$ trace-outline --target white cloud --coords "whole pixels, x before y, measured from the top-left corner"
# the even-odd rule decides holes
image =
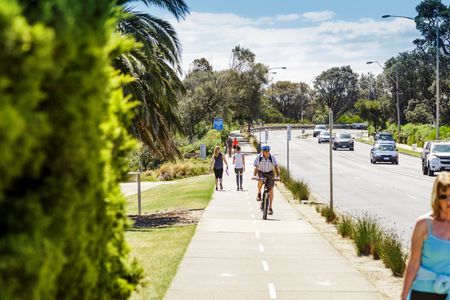
[[[395,18],[391,21],[365,19],[353,22],[341,21],[329,21],[320,23],[315,26],[296,28],[267,28],[261,25],[261,21],[230,14],[193,13],[180,23],[172,22],[178,34],[183,46],[183,68],[186,72],[194,59],[204,57],[209,60],[216,70],[228,68],[231,51],[238,44],[249,49],[255,53],[257,61],[270,66],[287,66],[287,70],[279,70],[273,80],[285,80],[309,82],[316,76],[326,69],[337,66],[350,65],[357,72],[369,72],[380,73],[379,67],[375,65],[365,65],[366,60],[377,60],[382,62],[400,52],[412,49],[412,42],[420,34],[416,31],[414,22]],[[271,20],[277,20],[275,15]]]
[[[325,11],[309,12],[305,13],[302,15],[304,19],[308,21],[319,22],[328,20],[332,19],[335,15],[334,11],[326,10]]]
[[[301,16],[297,14],[288,14],[284,15],[276,15],[276,17],[275,17],[277,21],[286,22],[294,21],[300,19]]]

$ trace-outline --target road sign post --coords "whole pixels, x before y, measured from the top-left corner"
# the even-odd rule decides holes
[[[265,133],[265,143],[267,146],[268,139],[269,133],[268,135],[268,131],[266,128]]]
[[[221,118],[214,118],[213,124],[213,128],[217,130],[223,130],[223,119]]]

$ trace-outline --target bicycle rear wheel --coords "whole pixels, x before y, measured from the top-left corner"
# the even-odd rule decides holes
[[[262,206],[263,204],[263,219],[266,220],[267,218],[269,203],[269,194],[270,193],[264,192],[263,197],[263,201]]]

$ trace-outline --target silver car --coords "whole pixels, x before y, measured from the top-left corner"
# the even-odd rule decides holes
[[[313,133],[313,137],[314,137],[318,136],[321,132],[326,131],[327,131],[327,127],[324,125],[316,125],[314,128]]]
[[[327,131],[323,131],[319,134],[318,141],[319,145],[321,143],[329,143],[330,141],[330,133]]]
[[[373,165],[374,164],[378,162],[389,162],[393,164],[398,164],[399,161],[398,154],[397,150],[393,144],[389,143],[378,143],[371,149],[370,156],[370,161]]]

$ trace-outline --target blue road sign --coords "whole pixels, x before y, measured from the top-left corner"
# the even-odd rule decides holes
[[[223,119],[221,118],[215,118],[213,124],[213,128],[217,130],[223,130]]]

